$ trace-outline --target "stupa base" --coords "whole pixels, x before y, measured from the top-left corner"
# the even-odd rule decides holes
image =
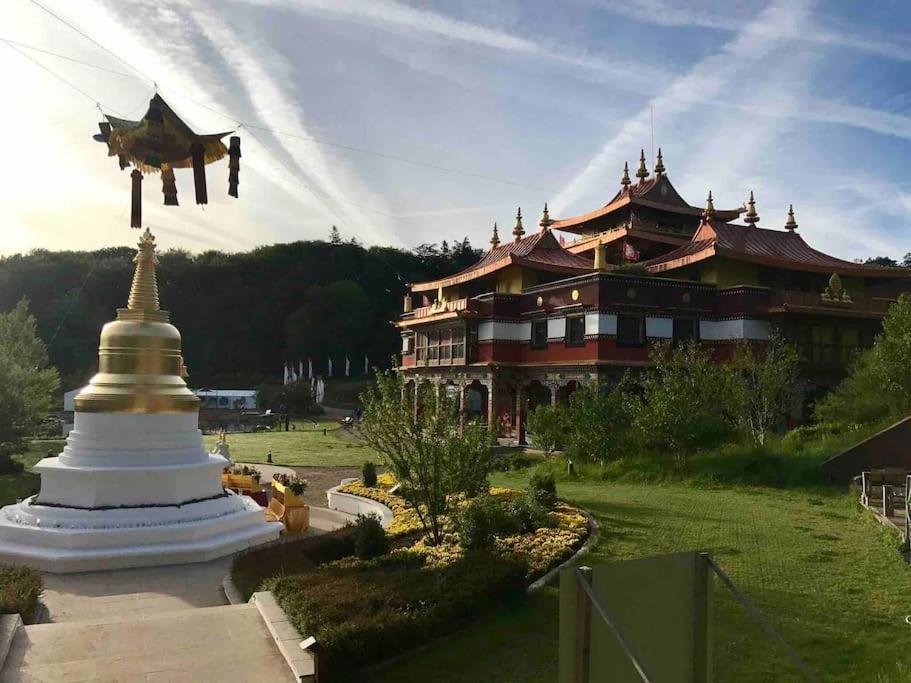
[[[51,573],[66,573],[204,562],[277,539],[282,529],[281,523],[265,521],[265,511],[250,498],[229,493],[221,497],[180,506],[149,506],[100,510],[85,510],[34,504],[35,497],[0,509],[0,563],[26,565]]]

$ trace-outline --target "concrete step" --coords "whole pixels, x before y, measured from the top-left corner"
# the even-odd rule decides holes
[[[0,676],[0,682],[27,681],[195,681],[221,680],[242,681],[294,681],[289,669],[255,604],[243,604],[138,614],[123,614],[77,621],[33,625],[18,628]]]

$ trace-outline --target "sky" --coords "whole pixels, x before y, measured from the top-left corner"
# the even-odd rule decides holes
[[[517,0],[408,2],[404,0],[0,0],[0,67],[5,97],[0,112],[0,256],[41,248],[78,250],[134,244],[137,233],[129,228],[130,178],[92,137],[102,112],[139,119],[156,89],[197,132],[239,131],[242,147],[239,200],[227,196],[227,162],[208,167],[209,205],[194,203],[191,170],[176,172],[181,207],[163,207],[157,175],[144,180],[143,217],[163,248],[238,251],[276,242],[328,238],[331,226],[363,243],[406,247],[467,237],[477,246],[486,246],[495,220],[507,235],[520,205],[527,229],[534,229],[545,201],[556,219],[587,212],[606,204],[617,191],[624,161],[634,166],[644,148],[650,169],[660,145],[670,180],[689,203],[700,206],[711,189],[717,209],[740,206],[753,190],[762,227],[780,229],[793,203],[801,234],[813,246],[849,260],[884,254],[898,258],[911,251],[911,8],[907,0],[866,2],[823,0]]]

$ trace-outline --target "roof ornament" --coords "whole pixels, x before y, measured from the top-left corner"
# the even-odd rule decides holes
[[[755,205],[756,204],[753,191],[751,190],[749,200],[747,203],[747,212],[744,221],[753,228],[758,223],[760,218],[756,210]]]
[[[641,184],[649,176],[649,172],[646,166],[644,151],[644,149],[641,149],[640,156],[639,166],[635,174]]]
[[[847,291],[843,289],[840,277],[837,273],[833,273],[830,278],[828,285],[821,295],[821,299],[826,302],[833,303],[851,303],[853,302]]]
[[[499,240],[497,224],[495,221],[493,228],[491,239],[490,238],[491,250],[492,250],[498,247],[500,243],[500,238]]]
[[[539,224],[543,231],[548,229],[555,221],[549,217],[549,211],[547,202],[545,202],[543,210]]]
[[[518,207],[516,216],[516,220],[515,225],[513,230],[513,234],[515,237],[515,241],[519,241],[525,233],[522,222],[521,208]]]
[[[655,168],[654,169],[656,175],[660,177],[666,173],[666,169],[663,163],[663,159],[661,149],[659,146],[658,150]]]
[[[628,162],[624,162],[624,166],[623,175],[620,182],[622,189],[626,189],[630,186],[631,182],[628,166]]]
[[[798,224],[796,221],[792,203],[789,207],[789,210],[787,220],[784,226],[788,231],[792,233],[798,228]]]
[[[709,191],[703,213],[703,218],[708,219],[714,217],[715,213],[715,209],[713,203],[713,199],[712,192],[710,189]]]

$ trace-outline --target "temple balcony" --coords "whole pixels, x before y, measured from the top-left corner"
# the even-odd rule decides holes
[[[836,296],[824,293],[793,291],[771,291],[769,299],[768,313],[808,313],[826,315],[853,317],[869,317],[880,318],[884,317],[895,300],[887,298],[857,295],[841,292]]]

